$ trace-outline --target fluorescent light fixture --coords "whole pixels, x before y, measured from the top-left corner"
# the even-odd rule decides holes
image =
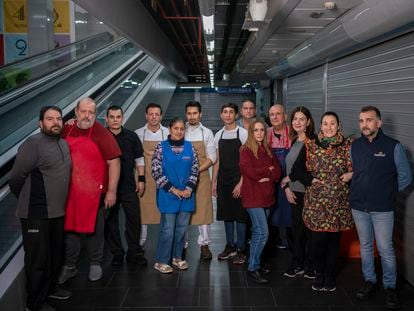
[[[215,46],[215,41],[213,40],[209,41],[206,42],[206,47],[208,52],[214,52]]]
[[[204,31],[207,35],[211,35],[214,34],[214,15],[208,16],[206,16],[202,15],[202,18]]]
[[[214,64],[213,63],[209,63],[208,65],[209,69],[214,69]]]
[[[180,89],[200,89],[203,87],[199,86],[180,86]]]
[[[209,62],[214,62],[214,54],[209,55],[211,54],[207,54],[208,63]]]

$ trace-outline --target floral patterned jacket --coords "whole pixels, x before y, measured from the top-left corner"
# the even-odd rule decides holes
[[[312,182],[306,189],[304,201],[303,219],[306,226],[313,231],[319,231],[336,232],[351,229],[354,224],[348,199],[349,193],[349,188],[348,184],[341,181],[340,178],[343,174],[352,171],[352,165],[350,153],[352,138],[346,138],[339,132],[333,141],[329,142],[325,142],[321,133],[312,140],[309,139],[305,141],[306,155],[306,166],[309,173],[322,182]]]

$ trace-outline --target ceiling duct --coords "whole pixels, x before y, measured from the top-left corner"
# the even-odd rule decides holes
[[[311,38],[300,45],[288,54],[285,58],[280,61],[273,67],[266,71],[269,76],[274,79],[297,73],[322,64],[327,61],[333,60],[348,54],[384,41],[408,32],[414,30],[414,1],[410,0],[364,0],[364,2],[347,13],[340,19],[334,22]]]

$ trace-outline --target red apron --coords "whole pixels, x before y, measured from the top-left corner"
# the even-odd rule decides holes
[[[93,233],[95,230],[95,225],[104,179],[104,175],[106,168],[106,163],[98,147],[91,137],[93,127],[91,127],[87,136],[80,136],[76,137],[70,136],[73,126],[65,139],[68,143],[72,160],[72,167],[71,180],[69,190],[69,194],[66,206],[65,226],[64,227],[66,231],[72,231],[80,233]]]

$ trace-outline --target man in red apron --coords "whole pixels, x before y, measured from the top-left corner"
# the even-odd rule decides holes
[[[271,213],[269,220],[270,223],[269,232],[270,233],[267,252],[268,250],[270,252],[274,242],[276,242],[278,248],[287,248],[292,241],[291,224],[291,208],[284,191],[278,182],[276,185],[276,194],[277,200],[276,207]],[[282,177],[285,173],[286,163],[285,158],[291,147],[291,141],[289,135],[289,129],[286,123],[287,119],[287,115],[284,106],[281,104],[275,104],[269,108],[269,117],[272,127],[268,127],[267,138],[273,153],[278,160],[282,170]],[[286,237],[285,238],[280,235],[281,228],[285,230]]]
[[[98,281],[102,276],[101,264],[103,256],[104,236],[104,211],[114,205],[116,201],[116,193],[120,172],[120,159],[121,152],[115,139],[111,133],[96,121],[96,105],[91,98],[85,98],[80,100],[75,109],[76,119],[74,124],[65,126],[63,136],[68,143],[72,159],[72,166],[71,179],[68,199],[66,205],[65,230],[65,261],[59,280],[60,285],[77,274],[76,266],[80,252],[80,234],[85,235],[90,264],[89,281]]]

